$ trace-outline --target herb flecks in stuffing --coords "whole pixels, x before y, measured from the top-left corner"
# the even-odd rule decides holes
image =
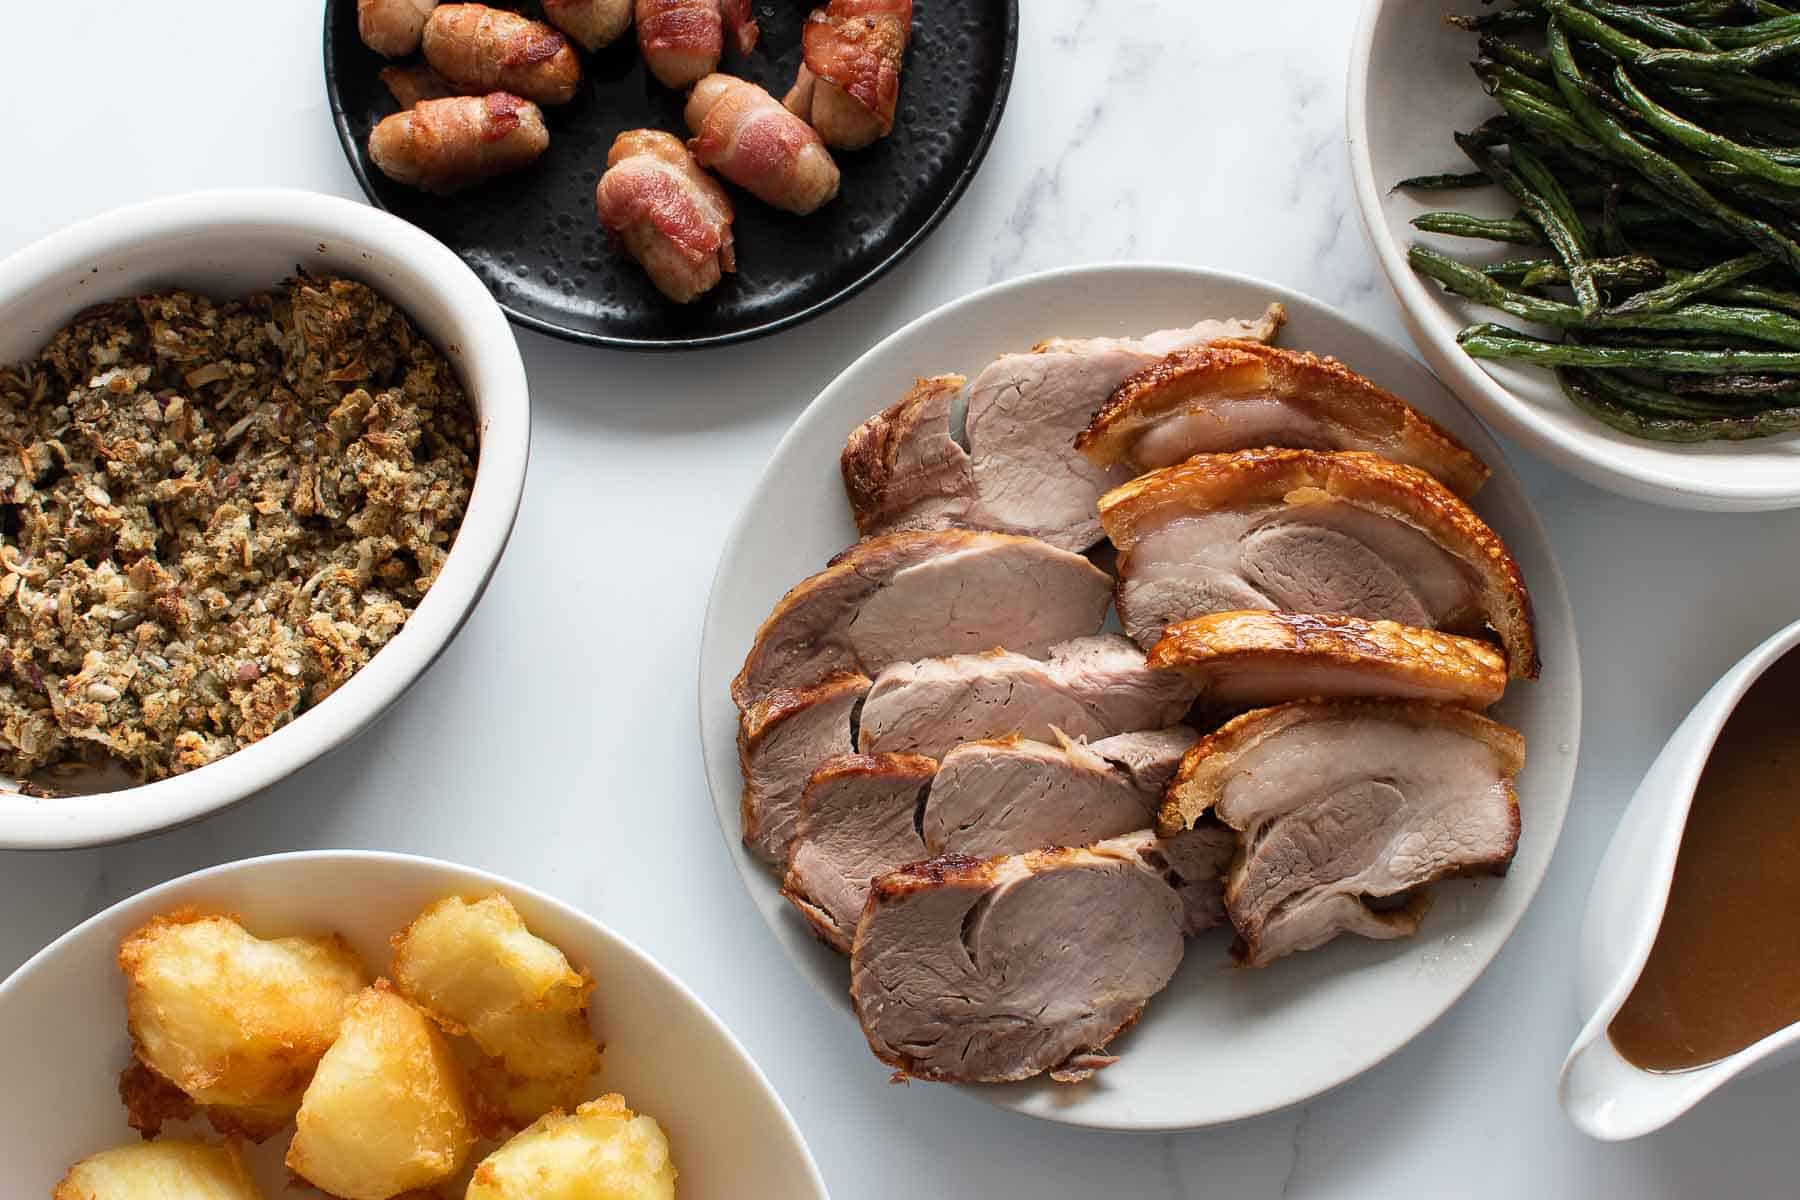
[[[145,780],[200,767],[267,735],[339,687],[400,629],[436,577],[466,509],[478,451],[475,419],[452,369],[404,315],[364,285],[338,278],[299,277],[272,291],[224,303],[177,291],[112,302],[79,314],[33,361],[0,369],[0,767],[18,775],[65,763],[120,760]]]

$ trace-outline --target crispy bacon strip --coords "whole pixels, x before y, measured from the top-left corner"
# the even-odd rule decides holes
[[[685,118],[694,135],[688,146],[702,165],[710,167],[770,204],[801,215],[811,212],[837,195],[840,173],[817,133],[756,85],[727,75],[712,74],[697,83],[685,109]]]
[[[660,291],[678,302],[690,301],[718,283],[723,272],[735,271],[731,204],[721,185],[703,170],[678,138],[665,132],[645,129],[620,133],[610,150],[607,169],[596,189],[596,205],[601,222],[645,268]]]

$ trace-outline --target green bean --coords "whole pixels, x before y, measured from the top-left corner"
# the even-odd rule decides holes
[[[1545,82],[1552,82],[1553,76],[1548,60],[1517,44],[1492,34],[1483,34],[1478,41],[1479,56],[1503,63],[1524,74]]]
[[[1648,256],[1630,255],[1598,258],[1591,262],[1597,282],[1607,288],[1639,288],[1657,285],[1664,281],[1665,273],[1661,265]],[[1568,276],[1561,262],[1553,258],[1511,259],[1481,267],[1482,273],[1494,279],[1516,282],[1519,286],[1527,288],[1544,284],[1566,284]]]
[[[1713,440],[1741,440],[1783,433],[1800,427],[1800,408],[1773,409],[1752,414],[1706,417],[1686,417],[1643,414],[1602,395],[1593,384],[1596,376],[1591,373],[1559,369],[1556,374],[1564,392],[1578,409],[1607,425],[1637,438],[1677,443],[1689,443]]]
[[[1570,110],[1614,154],[1630,162],[1650,182],[1698,220],[1738,234],[1755,245],[1778,254],[1793,268],[1800,271],[1800,245],[1763,221],[1743,213],[1716,199],[1677,165],[1643,143],[1587,100],[1579,85],[1582,79],[1566,35],[1555,20],[1548,29],[1551,57]]]
[[[1591,315],[1601,308],[1598,290],[1587,262],[1589,255],[1586,233],[1565,193],[1539,161],[1521,146],[1514,146],[1512,168],[1501,162],[1486,148],[1474,145],[1459,137],[1458,144],[1477,167],[1487,174],[1518,201],[1528,218],[1542,230],[1549,244],[1566,266],[1582,313]]]
[[[1748,73],[1771,63],[1800,52],[1800,33],[1793,33],[1729,51],[1702,52],[1689,50],[1652,50],[1637,57],[1635,61],[1645,67],[1687,70],[1696,72],[1737,74]]]
[[[1622,98],[1642,115],[1651,126],[1672,141],[1695,152],[1730,164],[1759,177],[1786,187],[1800,187],[1800,167],[1786,166],[1766,154],[1709,131],[1662,107],[1635,85],[1622,65],[1614,69],[1613,79]]]
[[[1800,353],[1785,351],[1655,349],[1650,347],[1617,347],[1545,342],[1504,326],[1484,324],[1469,327],[1458,334],[1458,343],[1474,358],[1530,361],[1540,365],[1586,367],[1601,369],[1638,369],[1682,373],[1737,373],[1754,370],[1800,375]]]
[[[1524,320],[1566,329],[1606,332],[1617,330],[1745,337],[1800,350],[1800,321],[1788,315],[1765,310],[1693,302],[1669,312],[1659,309],[1641,313],[1603,312],[1591,315],[1572,305],[1510,289],[1481,272],[1420,245],[1409,248],[1409,262],[1414,269],[1460,295]]]
[[[1716,51],[1719,45],[1698,30],[1651,11],[1636,9],[1603,0],[1577,0],[1584,10],[1640,37],[1648,38],[1674,46],[1702,52]]]
[[[1744,284],[1740,283],[1715,289],[1712,295],[1718,300],[1749,304],[1788,312],[1800,315],[1800,294],[1755,284]]]
[[[1568,110],[1560,105],[1550,105],[1531,95],[1504,88],[1495,93],[1495,98],[1507,112],[1529,130],[1565,145],[1567,151],[1584,157],[1575,161],[1592,162],[1595,156],[1604,155],[1604,147],[1590,136]]]
[[[1721,48],[1736,48],[1753,44],[1771,37],[1800,32],[1800,17],[1786,16],[1746,26],[1720,28],[1712,36],[1712,40]]]
[[[1540,28],[1544,22],[1541,16],[1527,9],[1512,9],[1472,15],[1445,14],[1444,22],[1471,32],[1493,31],[1508,31],[1529,28]]]
[[[1773,404],[1781,406],[1800,406],[1800,391],[1795,391],[1795,381],[1777,376],[1749,374],[1750,375],[1684,376],[1671,380],[1668,386],[1672,392],[1685,396],[1719,397],[1746,403]]]
[[[1540,230],[1528,221],[1481,218],[1455,211],[1434,211],[1421,214],[1410,221],[1413,226],[1423,232],[1525,245],[1543,244],[1544,240]]]
[[[1710,75],[1702,77],[1705,87],[1717,95],[1739,102],[1791,113],[1800,111],[1800,89],[1788,84],[1755,76]]]
[[[1638,293],[1607,310],[1612,315],[1665,312],[1678,308],[1698,296],[1706,294],[1726,284],[1770,265],[1775,260],[1768,252],[1759,251],[1721,263],[1702,271],[1679,278],[1654,289]]]
[[[1544,101],[1554,103],[1558,101],[1559,94],[1553,83],[1537,79],[1505,63],[1483,58],[1469,64],[1490,96],[1494,95],[1503,87],[1522,92]]]
[[[1577,8],[1566,0],[1538,0],[1542,7],[1566,27],[1581,37],[1596,44],[1613,56],[1628,61],[1638,61],[1642,56],[1654,52],[1651,46],[1615,28],[1594,14]]]
[[[1451,190],[1490,186],[1492,182],[1484,172],[1448,173],[1422,175],[1407,178],[1394,185],[1395,189],[1424,190]]]

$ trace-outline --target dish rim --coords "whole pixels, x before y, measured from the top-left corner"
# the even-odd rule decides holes
[[[912,232],[860,277],[800,310],[743,329],[683,338],[643,338],[601,333],[566,326],[515,309],[491,294],[495,304],[515,325],[568,342],[641,353],[668,354],[719,347],[756,340],[805,323],[854,297],[905,259],[932,234],[961,199],[984,162],[1007,106],[1016,66],[1021,0],[1004,0],[1006,15],[996,98],[982,124],[972,154],[958,170],[945,197]],[[323,72],[326,93],[340,147],[369,206],[388,213],[370,179],[368,165],[351,130],[339,87],[332,34],[338,11],[352,0],[326,0],[323,27]]]
[[[1564,732],[1567,783],[1540,872],[1530,882],[1529,895],[1507,919],[1483,965],[1459,984],[1402,1040],[1345,1075],[1288,1100],[1251,1107],[1208,1121],[1077,1118],[1069,1108],[1030,1110],[1002,1103],[997,1096],[1018,1085],[952,1085],[1006,1111],[1061,1125],[1115,1132],[1164,1133],[1215,1127],[1304,1104],[1364,1074],[1423,1035],[1466,995],[1501,955],[1540,892],[1562,838],[1572,800],[1581,739],[1582,689],[1579,642],[1564,576],[1542,519],[1501,448],[1490,465],[1517,490],[1530,531],[1544,552],[1544,568],[1529,581],[1540,627],[1546,614],[1553,613],[1557,627],[1566,631],[1569,655],[1565,688],[1571,725]],[[1068,265],[991,284],[928,310],[872,345],[823,385],[782,436],[766,461],[775,464],[813,423],[828,419],[819,400],[868,361],[930,322],[991,302],[995,296],[1092,275],[1185,275],[1199,285],[1218,282],[1260,290],[1272,300],[1303,303],[1330,314],[1387,354],[1430,374],[1402,345],[1307,293],[1242,273],[1164,261],[1132,261]],[[697,701],[701,764],[716,817],[737,807],[736,793],[722,797],[714,791],[708,746],[708,664],[719,654],[715,611],[725,603],[721,586],[728,557],[743,539],[757,506],[746,500],[728,529],[709,590],[699,651]],[[729,822],[718,820],[727,853],[753,903],[758,885],[770,883],[771,875],[751,860]],[[798,959],[786,940],[771,930],[786,960],[840,1014],[855,1020]],[[1445,391],[1480,424],[1475,409],[1440,381]],[[753,488],[759,492],[768,473],[767,466]]]
[[[247,239],[316,241],[402,264],[419,279],[419,293],[431,294],[460,327],[460,341],[440,348],[473,399],[478,394],[480,451],[470,501],[438,577],[394,637],[336,691],[270,735],[193,771],[106,792],[42,799],[17,795],[0,796],[0,850],[54,850],[112,844],[183,826],[240,803],[350,740],[388,710],[452,642],[478,602],[501,559],[514,527],[527,475],[531,419],[528,381],[516,340],[486,289],[461,259],[421,230],[385,212],[339,197],[297,189],[243,188],[182,193],[113,209],[53,232],[0,261],[0,312],[39,288],[73,276],[104,279],[107,265],[159,241],[197,235],[211,239],[236,229]],[[406,298],[383,294],[412,319]]]

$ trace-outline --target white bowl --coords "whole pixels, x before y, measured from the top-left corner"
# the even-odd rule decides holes
[[[477,475],[467,512],[439,577],[401,631],[338,691],[265,739],[200,769],[157,782],[95,794],[48,799],[0,793],[0,849],[86,846],[137,836],[200,818],[268,786],[350,738],[386,710],[448,644],[479,598],[507,542],[522,494],[529,446],[529,404],[526,376],[516,343],[504,316],[473,272],[442,244],[394,216],[343,199],[289,190],[225,190],[171,197],[114,211],[58,232],[0,262],[0,363],[33,356],[78,310],[102,301],[174,285],[223,298],[268,288],[296,271],[336,272],[365,281],[407,313],[455,367],[475,409],[481,442]]]
[[[1637,1067],[1617,1052],[1608,1035],[1609,1027],[1629,997],[1650,956],[1665,911],[1694,794],[1715,742],[1746,692],[1766,670],[1800,644],[1800,621],[1774,634],[1737,663],[1697,703],[1652,764],[1624,814],[1594,877],[1582,930],[1578,966],[1578,1002],[1585,1021],[1558,1075],[1558,1096],[1573,1124],[1592,1137],[1610,1141],[1629,1139],[1663,1128],[1737,1076],[1800,1059],[1800,1022],[1785,1027],[1716,1062],[1680,1072],[1650,1072]]]
[[[1456,881],[1435,888],[1437,901],[1418,936],[1392,943],[1347,937],[1256,971],[1231,967],[1222,930],[1195,941],[1171,986],[1151,1001],[1140,1024],[1113,1045],[1122,1060],[1079,1088],[1045,1083],[973,1087],[980,1100],[1044,1119],[1099,1128],[1141,1130],[1193,1128],[1243,1118],[1307,1099],[1370,1068],[1424,1030],[1461,995],[1499,951],[1527,907],[1552,857],[1572,789],[1580,721],[1580,676],[1572,613],[1544,531],[1500,449],[1475,418],[1405,351],[1301,294],[1253,279],[1181,266],[1134,264],[1069,268],[990,287],[925,315],[864,353],[815,399],[780,443],[726,543],[709,602],[701,650],[700,715],[705,764],[721,828],[750,896],[797,968],[851,1021],[846,961],[811,938],[768,871],[741,846],[735,709],[727,691],[759,624],[781,594],[855,539],[837,461],[848,431],[903,392],[916,376],[954,370],[973,377],[995,354],[1027,347],[1049,336],[1131,335],[1215,316],[1258,314],[1270,300],[1286,304],[1290,319],[1281,343],[1339,357],[1442,423],[1495,469],[1474,506],[1514,552],[1534,597],[1544,672],[1540,682],[1515,682],[1493,715],[1525,732],[1530,750],[1518,781],[1523,833],[1513,868],[1504,880]],[[872,1056],[856,1053],[841,1065],[843,1071],[887,1072]]]
[[[139,894],[81,924],[32,958],[0,986],[0,1052],[8,1086],[0,1091],[0,1127],[6,1130],[8,1151],[0,1168],[0,1195],[45,1197],[69,1165],[86,1155],[135,1140],[115,1090],[119,1073],[130,1061],[121,978],[113,960],[121,937],[153,916],[182,906],[238,914],[254,932],[269,936],[332,931],[343,934],[375,972],[389,963],[389,938],[430,902],[447,895],[504,892],[533,929],[597,979],[590,1015],[606,1049],[599,1084],[658,1121],[670,1137],[684,1200],[824,1200],[827,1194],[799,1131],[755,1063],[702,1002],[642,951],[589,916],[527,887],[472,868],[401,854],[322,850],[252,859],[204,870]],[[287,1194],[280,1162],[288,1139],[281,1134],[255,1149],[251,1160],[270,1198]]]
[[[1419,277],[1406,262],[1407,245],[1419,241],[1462,259],[1515,256],[1522,248],[1421,234],[1408,224],[1413,217],[1432,208],[1456,208],[1491,216],[1510,216],[1516,206],[1493,189],[1414,194],[1392,190],[1396,181],[1414,174],[1471,169],[1451,138],[1499,111],[1467,66],[1475,56],[1475,38],[1441,20],[1456,5],[1445,0],[1367,0],[1350,55],[1347,103],[1348,137],[1356,200],[1379,262],[1402,307],[1403,320],[1427,362],[1454,391],[1500,432],[1591,483],[1626,496],[1681,508],[1727,511],[1769,510],[1800,506],[1800,433],[1736,443],[1673,445],[1629,437],[1574,409],[1547,370],[1471,359],[1455,342],[1457,331],[1478,321],[1518,322],[1444,292],[1437,283]]]

